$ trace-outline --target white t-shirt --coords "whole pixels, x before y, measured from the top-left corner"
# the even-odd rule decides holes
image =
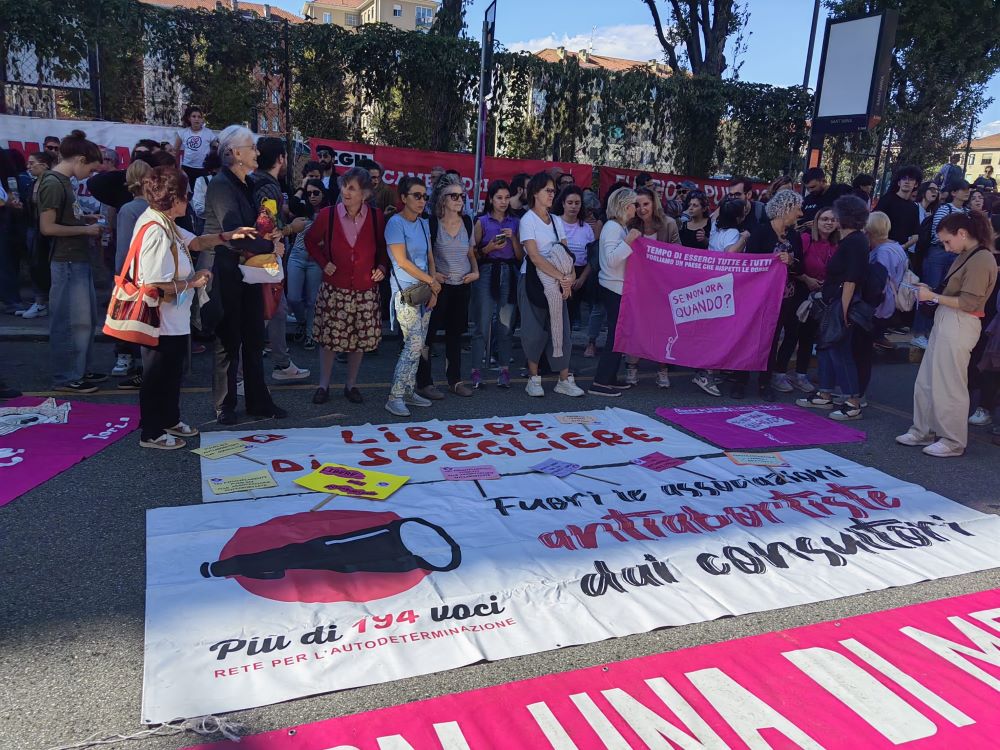
[[[206,127],[196,132],[189,127],[178,131],[177,135],[181,142],[181,147],[183,151],[182,166],[198,169],[203,168],[204,160],[210,149],[210,145],[214,138],[213,132]]]
[[[708,245],[708,249],[713,251],[724,252],[727,247],[739,241],[740,235],[740,231],[735,228],[723,229],[713,226],[709,239]]]
[[[560,218],[561,229],[565,230],[567,243],[574,258],[574,266],[581,266],[586,265],[588,252],[587,246],[595,240],[592,228],[586,223],[581,225],[577,223],[568,224]]]
[[[539,253],[547,260],[551,260],[553,247],[558,240],[566,241],[566,235],[565,228],[558,216],[549,214],[550,223],[545,223],[533,210],[529,210],[521,217],[519,225],[519,236],[522,243],[531,240],[535,240]],[[520,271],[523,276],[527,271],[528,257],[526,252]]]
[[[181,280],[187,279],[194,273],[186,246],[196,237],[181,227],[175,228],[185,246],[176,248],[178,262],[176,267],[170,246],[172,237],[162,224],[162,220],[151,209],[147,209],[137,220],[134,231],[138,232],[150,221],[156,222],[156,226],[150,227],[144,235],[139,255],[139,284],[165,283],[178,279],[178,290],[184,286]],[[160,300],[160,334],[170,336],[190,334],[190,308],[197,290],[190,289],[175,301]]]

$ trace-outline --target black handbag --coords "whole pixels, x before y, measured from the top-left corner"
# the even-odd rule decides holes
[[[527,263],[525,283],[526,295],[529,301],[533,306],[544,309],[548,307],[548,302],[544,291],[544,287],[540,278],[539,273],[533,262],[529,258]],[[559,237],[556,227],[556,220],[554,216],[550,216],[552,223],[552,227],[556,240],[556,244],[569,256],[569,252]]]
[[[816,343],[817,350],[826,349],[838,344],[848,335],[849,330],[844,319],[842,302],[839,297],[826,306],[819,321]]]

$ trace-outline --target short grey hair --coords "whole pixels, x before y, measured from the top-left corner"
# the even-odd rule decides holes
[[[219,133],[217,137],[218,145],[218,150],[223,166],[230,167],[236,162],[232,150],[233,144],[248,138],[252,141],[256,140],[253,133],[249,128],[241,125],[234,124],[228,126]]]
[[[786,188],[777,191],[770,199],[765,206],[765,211],[768,218],[772,220],[786,215],[793,210],[801,206],[803,202],[802,196],[795,191]]]
[[[441,217],[444,215],[445,189],[452,186],[461,186],[464,194],[464,186],[461,180],[458,176],[451,174],[445,174],[437,182],[434,188],[434,215]]]
[[[360,167],[352,167],[340,176],[337,181],[340,188],[342,189],[351,182],[356,182],[362,191],[369,191],[373,190],[373,184],[371,176],[367,169]]]
[[[613,192],[609,197],[607,208],[607,219],[616,221],[624,226],[626,222],[625,217],[627,206],[636,202],[637,196],[636,192],[630,188],[626,187],[621,187]]]

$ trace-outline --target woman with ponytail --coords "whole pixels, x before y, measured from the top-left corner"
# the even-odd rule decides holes
[[[957,255],[940,285],[933,289],[921,284],[918,290],[918,300],[935,306],[934,323],[914,388],[914,422],[908,431],[895,439],[899,444],[923,447],[923,453],[937,457],[962,456],[967,445],[969,404],[968,369],[971,353],[979,338],[986,303],[997,281],[997,263],[991,251],[994,236],[989,220],[981,211],[968,212],[955,212],[943,218],[937,225],[938,241],[948,253]]]

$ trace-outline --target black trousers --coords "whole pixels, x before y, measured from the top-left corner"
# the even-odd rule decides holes
[[[242,354],[246,411],[251,414],[265,414],[274,406],[265,381],[263,361],[264,337],[264,307],[261,286],[244,283],[234,258],[217,255],[214,263],[213,295],[218,295],[221,306],[221,317],[215,328],[216,335],[213,386],[213,397],[216,413],[235,410],[237,403],[236,387],[239,359]]]
[[[443,330],[444,335],[447,382],[450,386],[462,381],[461,355],[462,337],[467,331],[471,293],[471,285],[467,284],[455,285],[443,284],[431,317],[425,342],[427,347],[419,362],[415,386],[422,388],[433,384],[429,349],[438,339],[438,331]]]
[[[162,436],[167,428],[172,428],[180,422],[180,390],[185,362],[189,349],[189,335],[167,336],[160,335],[157,347],[143,347],[145,369],[139,395],[141,440],[154,440]]]
[[[983,372],[978,368],[988,340],[984,332],[993,318],[987,318],[982,321],[982,333],[976,345],[972,351],[968,371],[968,387],[970,394],[978,390],[980,393],[979,406],[992,414],[997,405],[997,396],[1000,389],[1000,373],[989,371]]]
[[[597,365],[594,380],[595,384],[610,386],[617,384],[617,377],[623,354],[614,352],[616,328],[619,315],[622,296],[602,286],[598,289],[599,298],[607,313],[607,320],[608,328],[606,342]]]
[[[875,339],[880,336],[879,330],[873,326],[872,331],[866,331],[855,323],[852,327],[853,332],[851,344],[853,357],[857,371],[858,378],[859,392],[862,395],[866,394],[871,379],[873,364]]]

